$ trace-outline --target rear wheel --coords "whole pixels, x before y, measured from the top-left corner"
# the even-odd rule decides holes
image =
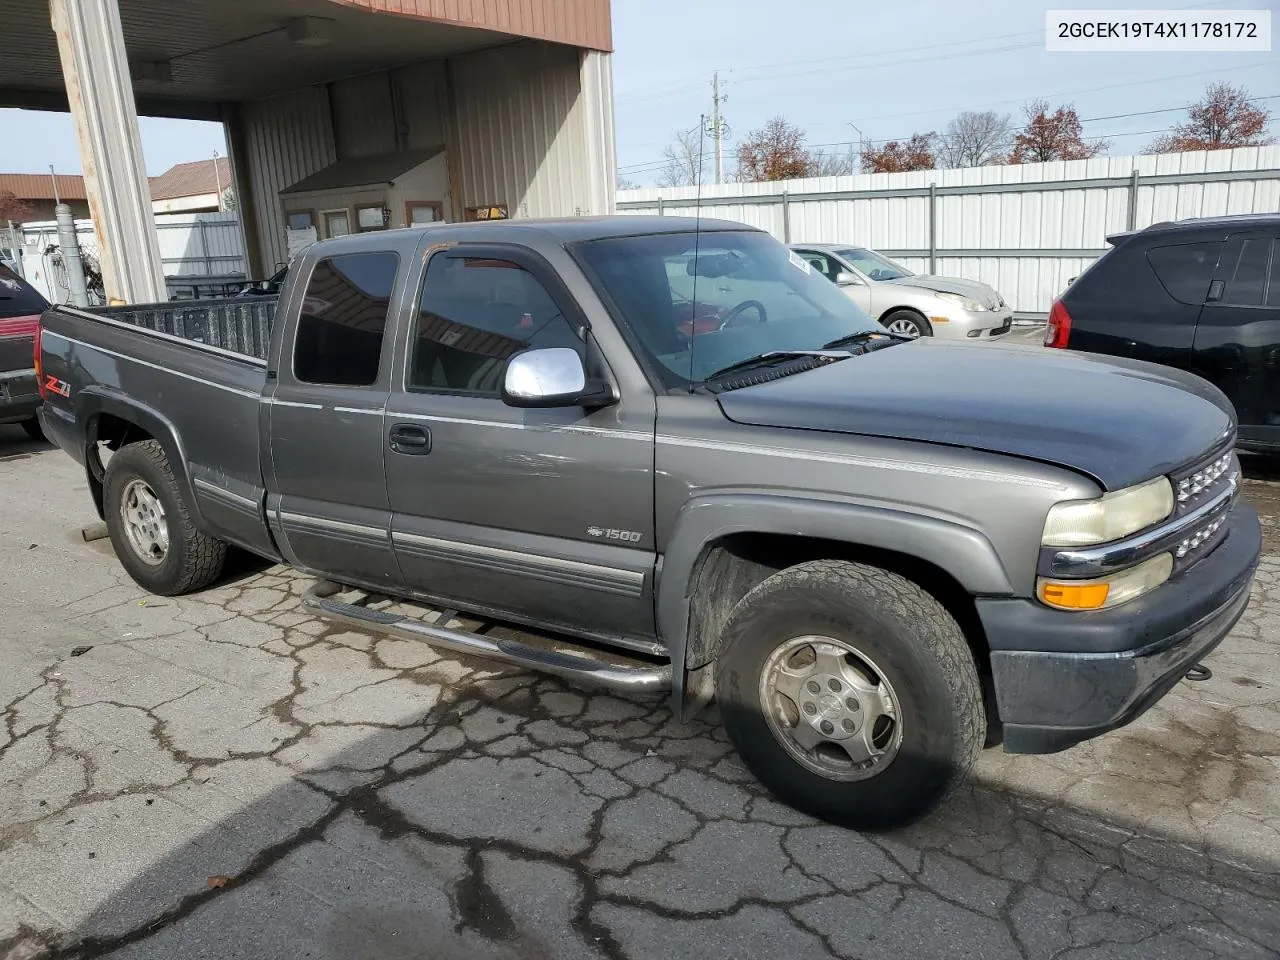
[[[134,581],[149,591],[161,595],[178,595],[203,588],[220,576],[226,556],[226,544],[199,531],[193,522],[167,459],[158,442],[151,440],[123,447],[112,456],[106,468],[104,484],[104,509],[108,531],[117,557]]]
[[[933,336],[932,326],[920,315],[910,310],[903,309],[892,312],[881,321],[882,325],[892,333],[913,339]]]
[[[877,567],[826,560],[802,564],[774,575],[749,592],[731,614],[716,668],[716,693],[728,732],[745,763],[765,786],[790,805],[824,820],[858,828],[881,829],[901,825],[924,815],[965,778],[983,746],[985,727],[982,691],[973,659],[962,631],[947,610],[917,584]]]
[[[22,422],[22,426],[29,438],[35,441],[44,441],[46,438],[38,418],[33,418]]]

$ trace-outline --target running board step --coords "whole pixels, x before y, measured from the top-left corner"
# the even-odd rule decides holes
[[[653,665],[638,663],[634,666],[608,662],[583,654],[540,648],[507,638],[493,638],[444,626],[452,617],[448,610],[431,623],[408,616],[369,608],[341,600],[336,597],[350,588],[328,581],[318,581],[302,597],[302,606],[313,615],[349,626],[372,630],[399,638],[424,642],[436,648],[484,658],[589,684],[615,692],[638,694],[668,692],[671,687],[671,664]]]

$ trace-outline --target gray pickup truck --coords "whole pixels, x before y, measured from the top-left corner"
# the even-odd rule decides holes
[[[995,728],[1009,752],[1054,752],[1129,722],[1163,695],[1222,639],[1244,610],[1261,547],[1258,516],[1240,501],[1233,410],[1216,388],[1171,368],[1026,347],[900,339],[886,332],[801,258],[762,232],[723,221],[625,217],[454,225],[347,237],[315,244],[289,270],[264,359],[64,308],[43,315],[38,352],[46,433],[86,467],[88,485],[124,569],[147,590],[168,595],[201,589],[218,578],[230,544],[318,577],[305,602],[317,615],[624,691],[668,691],[682,715],[716,697],[728,734],[757,778],[790,804],[827,820],[874,829],[918,818],[963,778]]]

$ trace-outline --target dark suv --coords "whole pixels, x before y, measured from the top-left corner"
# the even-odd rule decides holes
[[[34,289],[12,270],[0,263],[0,424],[21,423],[33,440],[43,437],[36,413],[39,402],[33,356],[33,340],[40,315],[48,306],[47,301]]]
[[[1143,230],[1107,238],[1113,248],[1073,282],[1052,309],[1044,345],[1159,362],[1197,374],[1219,387],[1237,408],[1241,447],[1280,451],[1280,214],[1196,219],[1156,224]]]

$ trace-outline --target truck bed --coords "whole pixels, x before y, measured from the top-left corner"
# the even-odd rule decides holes
[[[89,312],[131,325],[166,333],[187,340],[211,345],[233,352],[265,360],[270,346],[271,332],[279,301],[278,297],[261,296],[257,297],[223,298],[95,308]]]
[[[105,315],[59,306],[44,313],[41,324],[42,374],[53,389],[46,390],[44,421],[51,440],[88,466],[91,483],[102,480],[96,443],[116,440],[125,423],[133,423],[160,442],[178,476],[187,503],[210,533],[264,555],[276,555],[265,521],[261,447],[264,413],[262,395],[266,380],[266,359]],[[146,308],[158,322],[171,307]]]

